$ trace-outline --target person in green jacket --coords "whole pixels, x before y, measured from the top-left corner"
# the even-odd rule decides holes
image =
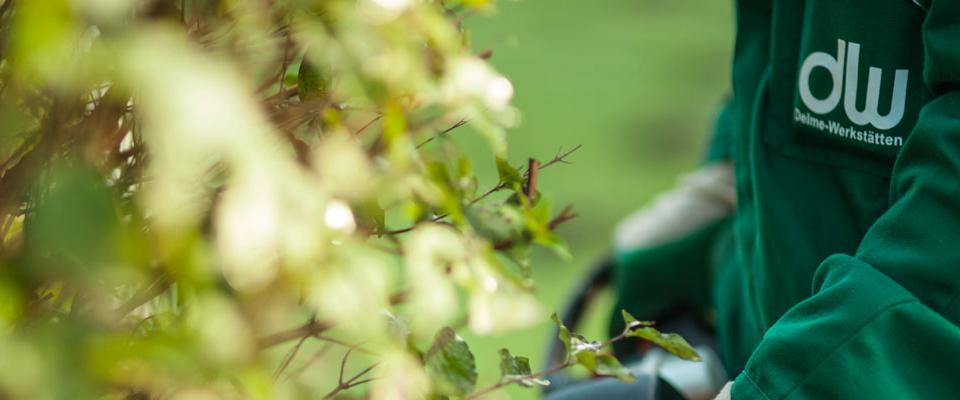
[[[732,381],[719,396],[734,399],[960,399],[960,329],[960,21],[960,0],[738,0],[732,95],[721,113],[706,164],[679,187],[636,216],[627,219],[616,234],[620,305],[638,316],[655,317],[682,303],[708,310],[714,322],[719,356]]]

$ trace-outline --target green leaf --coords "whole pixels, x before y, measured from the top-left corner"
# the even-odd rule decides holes
[[[693,361],[699,361],[702,359],[695,350],[682,336],[673,333],[665,334],[652,327],[653,322],[649,321],[638,321],[635,317],[625,310],[621,310],[622,315],[626,326],[624,333],[626,337],[638,337],[649,341],[663,348],[673,354],[683,359]]]
[[[459,158],[457,167],[458,177],[461,178],[472,178],[474,175],[473,171],[472,162],[470,158],[464,156]]]
[[[556,313],[553,313],[551,317],[552,320],[556,325],[558,329],[558,338],[564,346],[565,350],[565,360],[569,360],[571,353],[572,348],[571,337],[571,333],[569,329],[565,326]]]
[[[512,238],[516,233],[514,227],[507,218],[507,217],[497,212],[497,210],[491,207],[483,205],[478,205],[466,209],[465,213],[467,220],[473,227],[479,235],[489,240],[494,243]]]
[[[629,369],[623,366],[614,356],[607,354],[598,354],[596,357],[596,364],[595,369],[591,372],[604,376],[612,376],[625,383],[632,383],[636,382],[636,378]]]
[[[357,220],[360,225],[369,229],[377,231],[381,231],[385,230],[385,211],[375,199],[361,204],[355,211]]]
[[[521,237],[514,241],[512,245],[502,253],[515,264],[519,270],[521,275],[525,280],[529,280],[532,276],[532,270],[529,259],[531,251],[531,247],[529,241],[525,237]],[[531,286],[532,282],[525,282],[522,286],[527,287]]]
[[[544,379],[532,377],[532,371],[530,367],[528,358],[520,356],[513,356],[508,349],[503,348],[499,351],[501,360],[500,364],[501,376],[501,382],[515,379],[517,384],[524,387],[549,386],[550,382]]]
[[[572,255],[566,242],[557,235],[551,232],[534,238],[534,242],[546,248],[551,251],[559,257],[565,260],[572,260]]]
[[[512,187],[514,188],[522,186],[523,180],[518,170],[515,168],[505,159],[498,157],[496,159],[497,170],[499,175],[500,181],[508,187]]]
[[[502,348],[499,351],[501,361],[500,366],[501,375],[503,379],[513,376],[520,376],[532,374],[528,358],[520,356],[514,357],[507,348]]]
[[[549,199],[543,198],[537,201],[532,209],[532,217],[537,221],[544,226],[548,226],[551,220],[551,214],[552,210],[551,203]]]
[[[331,81],[328,73],[322,71],[307,60],[305,56],[301,63],[298,73],[298,95],[301,101],[306,101],[311,99],[320,98],[326,95],[329,91]]]
[[[28,271],[35,274],[45,274],[49,277],[57,276],[62,279],[66,277],[94,282],[120,271],[116,261],[118,257],[121,231],[113,194],[94,170],[85,166],[57,166],[51,173],[53,180],[37,189],[45,191],[24,221],[25,238],[24,245],[25,260],[35,263]]]
[[[595,371],[597,362],[596,357],[597,357],[597,353],[593,351],[578,351],[574,356],[576,363],[584,367],[591,372]]]
[[[583,353],[591,353],[595,354],[599,352],[602,346],[600,342],[596,341],[590,341],[579,335],[573,334],[570,341],[571,345],[570,349],[572,355],[577,356]]]
[[[425,366],[427,373],[433,383],[434,392],[441,395],[462,396],[473,391],[477,380],[477,374],[475,358],[466,342],[456,334],[453,329],[446,327],[439,331],[432,346],[426,355]]]
[[[669,352],[683,359],[693,361],[701,361],[701,357],[691,345],[680,335],[673,333],[664,334],[652,327],[639,327],[641,328],[631,330],[625,334],[628,337],[638,337],[649,341],[663,348]]]
[[[626,329],[631,330],[643,326],[653,326],[655,322],[649,321],[638,321],[635,317],[625,310],[621,310],[622,314],[625,324]]]
[[[615,377],[624,382],[631,383],[635,381],[635,378],[630,371],[626,368],[612,355],[599,353],[603,345],[599,342],[595,341],[589,341],[578,335],[571,336],[571,344],[570,351],[576,362],[577,363],[596,375],[609,376]]]
[[[449,170],[447,164],[441,161],[432,161],[427,164],[428,170],[433,181],[439,185],[452,188],[452,183],[453,181]]]

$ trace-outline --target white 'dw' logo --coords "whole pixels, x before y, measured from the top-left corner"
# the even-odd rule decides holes
[[[825,114],[835,110],[841,99],[841,89],[843,90],[844,110],[851,122],[858,125],[870,124],[878,129],[885,130],[896,126],[903,118],[905,106],[908,75],[909,71],[905,69],[896,69],[890,112],[882,117],[878,111],[882,73],[881,68],[869,67],[866,98],[863,111],[856,109],[859,78],[860,44],[838,40],[838,54],[836,58],[826,52],[814,52],[805,59],[801,67],[799,81],[799,93],[804,105],[816,114]],[[833,86],[828,96],[822,99],[817,98],[811,93],[809,75],[817,67],[826,68],[831,74]]]

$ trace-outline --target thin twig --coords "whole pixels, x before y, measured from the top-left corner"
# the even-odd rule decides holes
[[[338,384],[342,386],[344,384],[343,377],[344,371],[349,357],[352,353],[356,346],[351,346],[345,353],[341,361],[339,375],[338,380]]]
[[[553,230],[557,228],[560,225],[564,223],[577,217],[578,215],[573,212],[573,205],[567,205],[561,212],[558,216],[551,220],[548,225],[548,229]]]
[[[312,320],[301,326],[284,331],[278,332],[259,339],[258,341],[260,348],[267,348],[290,341],[299,339],[306,336],[314,336],[332,327],[328,323]]]
[[[577,363],[573,360],[569,360],[564,363],[556,365],[546,370],[534,374],[515,377],[501,381],[496,384],[483,389],[478,390],[465,397],[464,400],[472,400],[480,397],[509,385],[518,383],[525,380],[542,378],[559,371],[571,367]]]
[[[554,157],[554,158],[540,166],[541,170],[557,163],[570,164],[572,163],[565,159],[582,148],[582,144],[579,144],[567,152],[562,152],[562,147],[558,152]]]
[[[324,346],[319,349],[307,360],[302,363],[296,370],[292,371],[287,375],[291,376],[296,376],[301,374],[315,362],[322,358],[329,350],[333,348],[333,343],[327,342]]]
[[[284,370],[288,367],[304,344],[309,337],[310,336],[303,336],[297,343],[286,355],[282,363],[277,369],[274,374],[274,380],[276,380],[280,377]]]
[[[400,234],[409,232],[417,228],[418,225],[413,225],[406,228],[376,232],[375,231],[374,235],[379,236]],[[436,223],[441,223],[443,219],[449,215],[447,214],[443,214],[433,217],[429,222]]]
[[[355,351],[362,353],[367,355],[376,356],[376,354],[370,351],[365,349],[361,346],[357,346],[338,339],[327,336],[317,334],[312,336],[318,340],[350,348],[354,348]]]
[[[293,86],[288,88],[281,92],[273,95],[264,99],[264,102],[269,103],[267,104],[277,101],[283,101],[298,95],[299,91],[299,86]]]
[[[359,135],[383,117],[383,115],[381,114],[376,116],[376,117],[372,119],[363,126],[360,128],[355,132],[352,134],[355,136]]]
[[[136,294],[114,311],[118,319],[122,319],[131,312],[166,291],[173,284],[173,280],[165,273],[161,273],[160,275],[140,292]]]
[[[284,50],[282,57],[281,67],[277,74],[273,75],[256,89],[255,93],[261,93],[271,86],[279,79],[280,81],[280,92],[283,92],[283,83],[287,67],[288,66],[289,50],[292,45],[292,41],[290,38],[289,33],[285,33]],[[285,30],[280,32],[286,32]]]
[[[330,399],[343,390],[347,390],[353,387],[367,383],[377,378],[374,378],[361,380],[359,379],[374,369],[378,364],[376,363],[364,369],[345,381],[344,378],[344,374],[347,362],[353,350],[361,346],[358,344],[347,350],[342,359],[338,376],[338,385],[322,398],[325,399]]]
[[[456,129],[466,125],[470,120],[462,119],[450,127],[440,132],[436,135],[429,138],[417,145],[416,148],[418,149],[422,147],[439,137],[442,137]]]

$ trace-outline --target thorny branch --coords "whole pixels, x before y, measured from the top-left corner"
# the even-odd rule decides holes
[[[328,399],[332,398],[341,391],[370,382],[376,378],[360,379],[375,368],[379,364],[375,363],[346,380],[344,380],[344,374],[349,357],[352,353],[360,345],[356,345],[347,350],[341,361],[338,379],[338,384],[336,387],[323,397],[323,399]]]

